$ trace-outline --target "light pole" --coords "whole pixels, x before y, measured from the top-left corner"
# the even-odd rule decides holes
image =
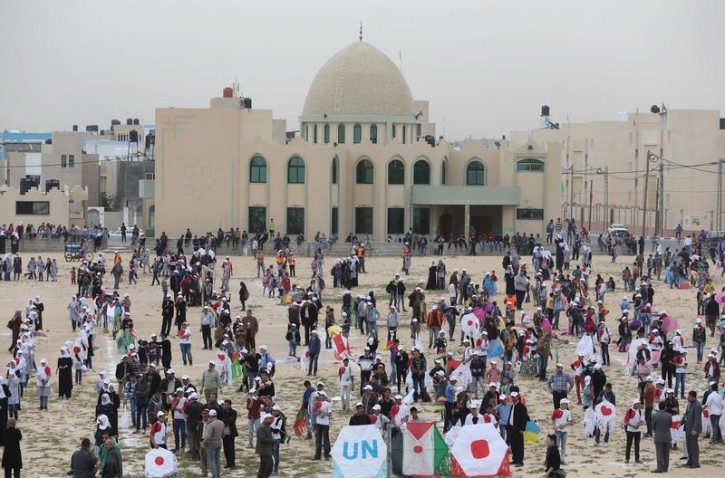
[[[648,187],[650,168],[650,162],[655,163],[660,160],[660,157],[648,150],[646,158],[646,168],[645,183],[643,205],[643,214],[642,233],[642,237],[646,237],[646,221],[647,213],[648,191]]]
[[[722,204],[723,182],[723,165],[725,162],[725,155],[718,160],[718,169],[717,206],[717,212],[716,227],[719,236],[722,227]]]
[[[610,222],[609,217],[608,190],[608,165],[603,168],[598,168],[596,172],[604,175],[604,195],[605,213],[605,217],[604,219],[605,223],[605,227],[609,227],[608,226]]]

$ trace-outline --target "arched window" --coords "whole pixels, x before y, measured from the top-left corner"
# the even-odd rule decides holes
[[[298,156],[293,156],[288,163],[288,184],[304,184],[305,180],[305,165],[303,159]]]
[[[345,125],[343,124],[339,124],[338,126],[337,143],[340,144],[344,144],[345,142]]]
[[[517,171],[538,172],[544,172],[544,162],[536,159],[524,159],[517,162]]]
[[[337,156],[335,156],[332,161],[331,180],[332,184],[337,184],[338,180],[338,160]]]
[[[356,184],[373,184],[374,176],[374,167],[371,161],[366,159],[364,159],[358,162],[356,170]]]
[[[444,159],[444,160],[441,166],[441,185],[446,185],[447,183],[447,159]]]
[[[257,155],[252,158],[250,165],[250,174],[249,179],[250,183],[267,183],[267,169],[266,160],[261,156]]]
[[[323,141],[325,144],[329,144],[330,140],[330,128],[329,124],[325,124],[323,130]]]
[[[313,126],[313,143],[316,144],[317,144],[318,140],[318,125],[316,124],[314,125]]]
[[[362,132],[361,125],[359,124],[355,124],[353,130],[353,138],[354,144],[357,144],[361,143],[362,136]]]
[[[472,185],[481,186],[485,184],[485,172],[483,164],[479,160],[475,160],[468,164],[466,178],[466,185]]]
[[[405,171],[405,167],[402,161],[395,159],[388,164],[388,185],[400,185],[404,184]]]
[[[413,177],[413,185],[430,185],[430,167],[427,161],[423,160],[419,160],[414,164]]]
[[[370,139],[373,144],[377,144],[378,139],[377,136],[377,125],[373,123],[370,127]]]

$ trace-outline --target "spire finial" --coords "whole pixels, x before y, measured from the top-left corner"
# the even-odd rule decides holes
[[[362,41],[363,37],[363,30],[362,21],[360,21],[359,28],[359,41]]]

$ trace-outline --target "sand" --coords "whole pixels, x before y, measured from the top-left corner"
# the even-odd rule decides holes
[[[39,412],[33,386],[25,396],[18,426],[23,432],[24,476],[43,477],[64,477],[69,468],[70,456],[84,436],[92,439],[94,428],[94,394],[92,390],[99,370],[107,370],[112,377],[118,357],[110,339],[102,336],[96,339],[98,348],[93,370],[86,373],[83,386],[74,388],[72,400],[62,401],[57,396],[57,376],[53,380],[53,390],[48,411]],[[267,344],[278,361],[276,383],[279,403],[289,418],[289,431],[300,402],[305,376],[297,363],[283,363],[287,353],[286,332],[286,308],[276,300],[261,297],[261,282],[256,277],[254,261],[249,257],[235,257],[232,285],[243,279],[250,287],[250,304],[262,327],[256,344]],[[9,320],[13,310],[21,308],[30,298],[40,294],[46,307],[44,319],[48,337],[38,339],[37,360],[46,356],[53,368],[63,341],[74,338],[65,308],[76,288],[70,284],[69,270],[75,263],[66,263],[59,254],[50,254],[61,264],[58,283],[22,281],[0,284],[4,290],[0,302]],[[571,476],[597,475],[607,477],[646,476],[656,466],[652,440],[642,439],[642,464],[624,465],[625,434],[619,424],[614,428],[609,448],[593,448],[593,440],[583,437],[581,406],[571,405],[574,421],[570,434],[566,469]],[[151,275],[140,274],[138,285],[123,285],[120,293],[130,293],[137,336],[146,338],[160,329],[161,291],[159,286],[150,287]],[[313,462],[313,443],[296,437],[281,449],[280,476],[298,477],[333,476],[330,462]],[[678,320],[688,343],[695,317],[695,291],[677,290],[655,281],[655,307],[667,309]],[[240,436],[237,440],[237,470],[223,470],[223,476],[255,476],[258,460],[246,446],[247,425],[244,404],[246,396],[229,387],[220,394],[222,398],[231,398],[240,415],[238,425]],[[360,276],[360,286],[353,293],[374,290],[379,297],[387,297],[384,287],[400,267],[400,258],[369,258],[366,263],[367,273]],[[550,430],[551,396],[537,379],[520,379],[519,384],[526,395],[531,416],[542,423],[542,434]],[[148,438],[122,430],[120,437],[126,478],[143,476],[142,465]],[[636,379],[624,376],[626,356],[613,346],[611,367],[605,367],[620,404],[626,404],[637,395]],[[671,471],[677,470],[678,476],[714,476],[724,454],[722,445],[711,445],[701,439],[701,470],[678,469],[680,452],[672,452]],[[475,257],[443,256],[449,271],[465,268],[479,281],[483,272],[501,268],[501,258],[497,256]],[[173,343],[174,368],[179,376],[187,374],[198,384],[205,365],[215,354],[201,349],[201,338],[198,332],[193,337],[194,366],[182,367],[177,341]],[[541,476],[546,447],[543,437],[537,445],[526,445],[526,467],[514,470],[514,476]],[[329,392],[337,396],[336,377],[337,366],[330,351],[322,350],[319,378],[327,383]],[[597,256],[594,260],[594,273],[617,278],[629,257],[621,255],[614,266],[607,257]],[[411,274],[404,278],[409,289],[419,280],[426,280],[430,258],[413,257]],[[606,296],[606,305],[612,311],[608,324],[616,337],[618,305],[623,293],[618,279],[618,292]],[[705,386],[704,372],[690,356],[692,372],[687,378],[687,387],[703,391]],[[340,402],[333,402],[334,413],[331,432],[333,444],[340,427],[347,423],[349,415],[341,410]],[[308,258],[299,258],[297,283],[305,284],[311,275]],[[323,295],[323,302],[333,304],[339,313],[341,289],[328,288]],[[566,364],[573,361],[573,340],[558,350],[558,360]],[[181,476],[200,476],[197,464],[183,460]],[[363,337],[353,331],[350,341],[355,353],[362,351]],[[435,420],[439,416],[428,404],[423,404],[424,416]],[[200,309],[192,308],[187,315],[193,323],[198,321]],[[2,334],[4,350],[10,343],[8,329]],[[240,309],[235,289],[231,300],[236,312]],[[441,291],[428,295],[429,300],[446,294]],[[716,287],[722,287],[722,280],[717,276]],[[122,253],[125,265],[130,253]],[[526,304],[527,311],[533,312],[532,304]],[[398,337],[409,337],[405,329]],[[550,361],[549,370],[553,371],[555,361]],[[410,311],[401,322],[408,323]],[[460,344],[450,346],[455,352]],[[713,339],[708,338],[708,350]]]

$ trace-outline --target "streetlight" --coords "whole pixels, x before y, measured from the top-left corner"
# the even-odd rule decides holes
[[[608,189],[608,165],[603,168],[598,168],[596,171],[597,174],[604,174],[604,192],[605,214],[605,225],[607,228],[609,224]]]
[[[647,211],[648,189],[648,184],[650,168],[650,162],[655,163],[660,160],[660,157],[648,150],[646,158],[646,167],[645,186],[644,190],[643,211],[642,237],[646,237],[646,217]]]

